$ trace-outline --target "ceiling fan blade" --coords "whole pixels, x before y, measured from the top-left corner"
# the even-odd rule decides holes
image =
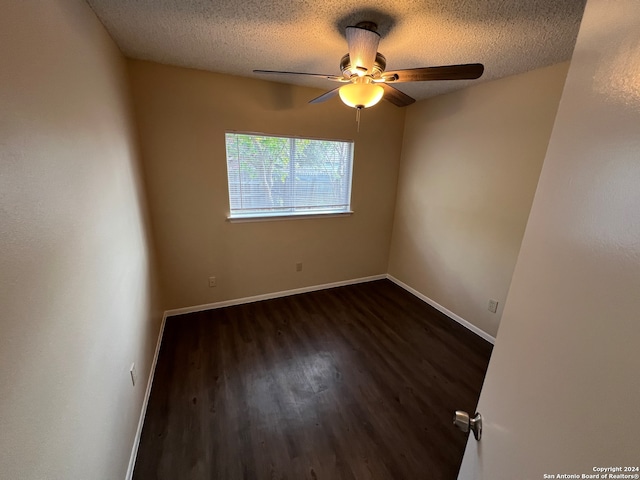
[[[415,102],[415,99],[395,88],[385,83],[377,83],[382,86],[384,90],[384,94],[383,98],[388,101],[399,107],[407,106]]]
[[[338,94],[341,87],[338,87],[325,93],[309,101],[308,103],[320,103],[328,100],[332,98]]]
[[[369,73],[372,74],[376,56],[377,50],[380,39],[380,35],[375,31],[359,26],[350,26],[346,28],[346,37],[348,44],[350,65],[352,73],[360,72],[360,75]]]
[[[406,82],[423,81],[446,80],[454,80],[477,79],[483,74],[484,66],[478,62],[472,64],[468,64],[428,67],[400,70],[384,72],[383,77],[387,82]]]
[[[298,75],[315,77],[328,79],[329,80],[343,82],[347,82],[348,80],[341,76],[321,74],[310,73],[298,72],[278,71],[262,70],[253,70],[253,73],[262,74],[287,75]]]

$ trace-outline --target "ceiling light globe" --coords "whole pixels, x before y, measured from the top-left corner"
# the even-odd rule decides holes
[[[352,83],[339,88],[339,95],[343,103],[351,107],[358,108],[368,108],[378,103],[383,96],[384,92],[383,88],[379,85],[371,83]]]

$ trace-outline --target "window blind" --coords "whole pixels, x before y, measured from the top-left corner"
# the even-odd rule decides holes
[[[250,134],[226,132],[227,170],[231,218],[341,213],[350,211],[351,182],[353,155],[353,142]]]

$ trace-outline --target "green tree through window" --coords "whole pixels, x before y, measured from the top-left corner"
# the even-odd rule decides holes
[[[353,142],[233,133],[228,132],[226,137],[227,165],[231,218],[315,214],[341,213],[350,211],[351,176],[353,153]]]

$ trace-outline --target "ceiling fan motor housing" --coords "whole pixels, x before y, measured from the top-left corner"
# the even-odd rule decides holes
[[[373,67],[373,71],[368,74],[374,78],[379,78],[386,69],[386,58],[382,54],[378,52],[375,59]],[[340,64],[340,69],[344,76],[347,78],[357,74],[354,67],[353,71],[352,69],[349,54],[345,54],[342,58]]]

